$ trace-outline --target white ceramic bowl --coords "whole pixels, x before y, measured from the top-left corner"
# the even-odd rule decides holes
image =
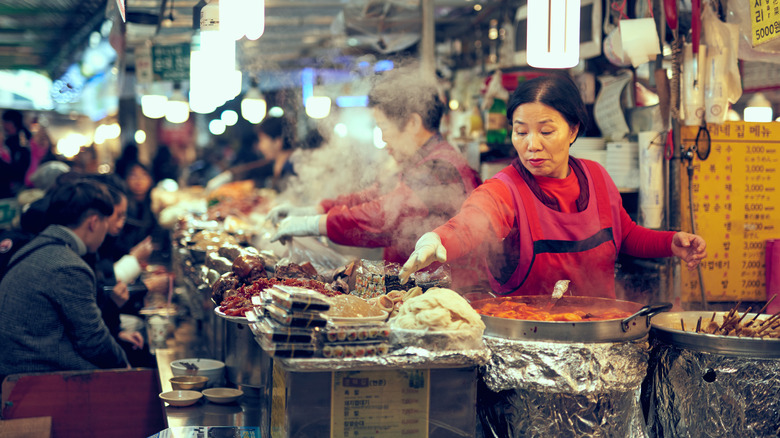
[[[209,378],[206,386],[218,386],[224,383],[225,363],[217,360],[201,358],[186,358],[172,361],[171,368],[173,376],[189,376],[194,375],[205,376]]]
[[[181,407],[193,405],[203,397],[202,393],[198,391],[186,390],[174,390],[172,391],[163,392],[159,394],[160,398],[172,406]]]
[[[202,393],[208,401],[221,404],[230,403],[235,401],[243,395],[243,391],[238,389],[221,387],[211,388],[203,390]]]

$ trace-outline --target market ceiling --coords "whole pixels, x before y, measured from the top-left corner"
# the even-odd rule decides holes
[[[240,45],[242,69],[253,71],[268,69],[289,69],[346,56],[360,56],[364,54],[389,54],[414,46],[414,35],[420,32],[419,0],[266,0],[266,31],[258,41],[243,41]],[[116,0],[1,0],[0,5],[0,69],[20,69],[43,70],[55,79],[76,59],[85,46],[91,32],[98,29],[108,15],[116,14]],[[132,66],[132,49],[150,38],[156,41],[187,40],[193,32],[193,13],[199,0],[126,0],[125,40],[128,66]],[[509,17],[523,0],[434,0],[437,42],[474,33],[476,28],[488,26],[489,18]]]

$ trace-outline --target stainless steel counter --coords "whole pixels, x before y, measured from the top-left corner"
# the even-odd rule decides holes
[[[249,387],[238,387],[245,393],[237,402],[226,404],[218,404],[210,402],[203,398],[194,405],[186,407],[175,407],[163,402],[165,413],[166,423],[169,428],[191,426],[242,426],[261,427],[262,413],[261,393],[257,388]],[[172,339],[168,339],[167,348],[155,350],[161,392],[173,390],[169,380],[173,375],[169,364],[174,360],[198,356],[193,354],[198,351],[197,344],[201,338],[189,328],[178,327]],[[233,386],[229,383],[225,386]]]

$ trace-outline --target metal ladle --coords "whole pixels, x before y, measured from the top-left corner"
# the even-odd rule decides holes
[[[552,296],[551,294],[551,299],[547,307],[547,310],[551,309],[566,292],[571,280],[558,280],[554,286]]]

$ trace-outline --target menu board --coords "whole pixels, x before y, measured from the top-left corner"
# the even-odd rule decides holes
[[[706,240],[708,257],[701,262],[707,301],[762,301],[766,299],[765,273],[765,240],[780,238],[780,192],[779,156],[780,146],[780,123],[728,122],[720,125],[708,124],[711,137],[711,153],[705,161],[694,158],[694,172],[692,181],[693,205],[697,233]],[[698,273],[682,268],[682,300],[689,302],[701,301]],[[681,167],[683,230],[691,231],[686,162]],[[683,145],[686,149],[694,144],[698,127],[684,127],[681,134]]]
[[[754,47],[777,38],[780,36],[780,6],[777,0],[749,0],[750,7],[751,41]]]
[[[429,369],[333,371],[331,403],[331,438],[369,438],[377,436],[397,436],[427,438],[428,431],[430,373]]]

